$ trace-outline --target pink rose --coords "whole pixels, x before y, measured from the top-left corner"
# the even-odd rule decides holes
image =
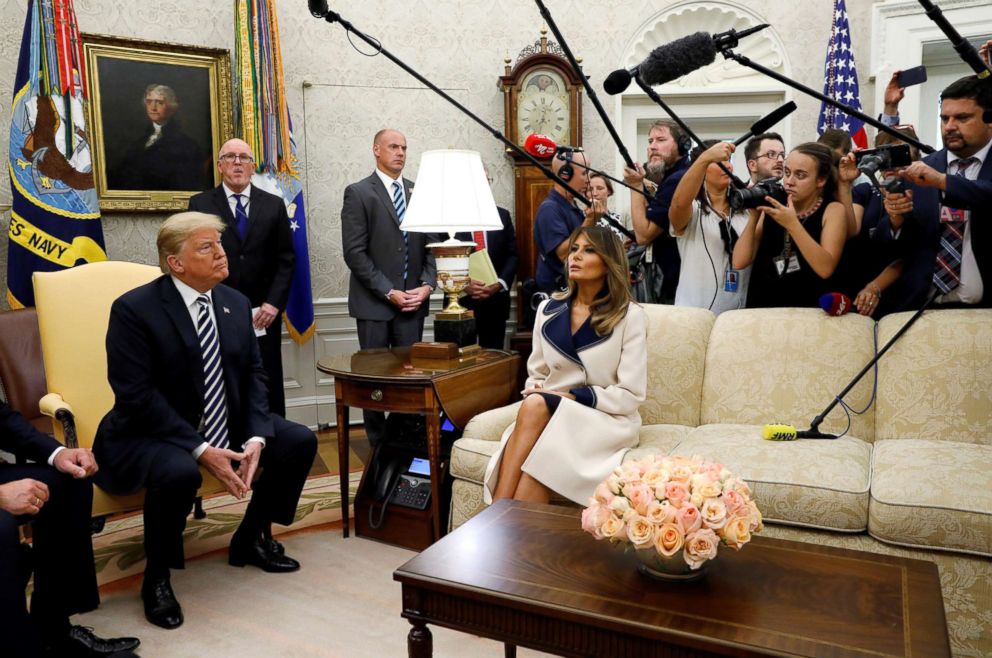
[[[670,479],[676,481],[688,484],[694,472],[693,467],[686,463],[675,465],[675,467],[670,471]]]
[[[743,496],[735,490],[724,491],[722,498],[727,510],[729,516],[738,515],[741,511],[746,509],[747,504]]]
[[[665,486],[664,496],[674,507],[679,508],[685,503],[689,495],[689,491],[685,482],[679,481],[668,481]]]
[[[606,481],[598,485],[594,492],[593,497],[597,503],[608,505],[616,495],[611,491]]]
[[[751,532],[760,532],[763,528],[763,521],[762,516],[754,501],[749,501],[748,506],[750,528]]]
[[[728,521],[723,529],[723,540],[731,547],[737,550],[751,539],[750,524],[749,519],[745,516],[735,516]]]
[[[676,510],[668,501],[658,501],[656,500],[649,504],[646,515],[654,524],[659,525],[674,522]]]
[[[687,504],[677,510],[676,515],[676,521],[680,526],[686,535],[701,528],[702,526],[702,520],[698,508],[691,504]]]
[[[656,530],[654,537],[654,544],[658,554],[664,557],[670,557],[682,548],[684,543],[684,535],[681,528],[677,525],[672,523],[666,523]]]
[[[718,529],[723,527],[727,521],[727,510],[725,504],[718,499],[710,498],[703,503],[700,513],[703,525],[712,529]]]
[[[713,530],[706,528],[702,528],[686,535],[683,555],[686,562],[692,569],[697,569],[707,560],[715,558],[717,554],[717,547],[719,540],[716,534]]]
[[[624,493],[637,513],[641,515],[645,515],[649,504],[655,500],[655,495],[653,490],[646,485],[641,484],[630,487],[624,488]]]
[[[654,534],[654,525],[646,518],[642,516],[636,516],[627,523],[627,537],[636,549],[648,548],[653,544]]]
[[[581,520],[583,530],[591,534],[597,539],[602,539],[603,537],[600,530],[606,520],[611,514],[609,508],[602,504],[595,504],[583,510]]]
[[[626,535],[626,529],[625,524],[622,520],[611,514],[607,518],[601,527],[599,532],[604,537],[612,539],[624,539]]]

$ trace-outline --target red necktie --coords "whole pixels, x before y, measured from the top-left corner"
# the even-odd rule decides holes
[[[476,244],[476,249],[481,250],[486,248],[485,237],[485,232],[481,230],[473,231],[473,239]]]

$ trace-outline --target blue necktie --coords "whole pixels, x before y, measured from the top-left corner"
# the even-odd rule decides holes
[[[244,195],[238,194],[234,195],[237,201],[235,209],[235,227],[242,241],[245,239],[248,227],[248,216],[243,202],[244,200]]]
[[[210,298],[202,293],[196,300],[198,304],[197,330],[202,356],[205,387],[204,399],[203,436],[210,446],[217,448],[227,448],[229,444],[227,422],[226,395],[217,330],[209,312]]]
[[[393,203],[400,226],[404,217],[406,206],[402,188],[399,181],[393,181]],[[408,275],[409,253],[409,248],[408,233],[402,230],[404,245],[403,290],[407,288],[406,280]]]
[[[950,208],[940,208],[942,230],[933,279],[933,283],[944,295],[960,286],[960,276],[963,242],[963,236],[965,228],[965,216],[963,210]],[[957,169],[955,176],[963,176],[972,163],[977,162],[977,158],[966,158],[956,161]]]

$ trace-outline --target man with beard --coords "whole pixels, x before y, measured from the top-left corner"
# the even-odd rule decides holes
[[[647,163],[643,168],[638,164],[636,169],[624,168],[625,183],[639,189],[646,178],[659,184],[653,199],[649,203],[643,195],[631,194],[631,217],[638,244],[652,245],[654,262],[660,262],[664,277],[660,298],[648,301],[673,304],[681,265],[676,239],[670,233],[668,214],[670,203],[678,184],[689,165],[688,152],[692,144],[678,124],[671,120],[663,119],[655,122],[650,129],[648,140]]]
[[[907,240],[912,247],[902,276],[892,287],[893,310],[918,308],[933,292],[939,292],[933,308],[957,308],[992,307],[992,295],[986,288],[992,285],[992,125],[983,121],[983,112],[992,109],[992,84],[973,75],[955,81],[942,91],[940,115],[941,135],[944,148],[907,167],[899,173],[913,185],[911,206],[898,239]]]

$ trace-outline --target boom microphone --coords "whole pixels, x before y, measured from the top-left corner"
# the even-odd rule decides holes
[[[764,133],[798,108],[793,100],[786,104],[774,110],[751,125],[747,133],[733,142],[735,146],[739,146],[752,136]]]
[[[535,133],[530,135],[525,139],[524,148],[527,152],[537,158],[549,158],[554,156],[560,151],[570,151],[573,147],[561,146],[557,145],[551,138],[545,135]],[[582,167],[594,174],[604,177],[637,193],[641,194],[650,201],[652,198],[645,190],[632,187],[622,180],[614,177],[604,172],[580,163],[573,163],[578,166]]]
[[[638,76],[649,86],[665,84],[714,62],[718,51],[736,46],[740,38],[750,35],[768,27],[768,24],[761,24],[738,33],[735,29],[712,35],[700,31],[656,48],[638,65],[629,69],[620,69],[611,73],[604,82],[604,90],[611,95],[619,94],[628,87],[633,77]]]
[[[846,294],[834,292],[832,293],[826,293],[819,298],[819,305],[829,316],[841,316],[846,314],[851,310],[852,304],[851,300]]]
[[[924,8],[926,14],[941,30],[949,40],[963,62],[973,70],[979,79],[987,79],[992,73],[975,48],[967,39],[963,38],[944,16],[940,8],[927,0],[919,0],[919,4]]]
[[[328,5],[327,0],[308,0],[309,10],[314,17],[323,18],[328,12]]]

